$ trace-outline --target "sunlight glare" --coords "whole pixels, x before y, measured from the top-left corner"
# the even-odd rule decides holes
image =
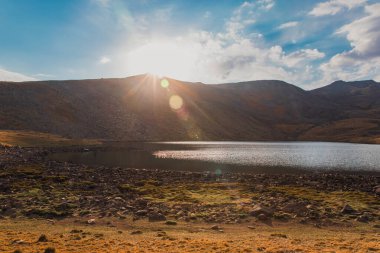
[[[169,103],[170,107],[174,110],[178,110],[182,108],[183,104],[183,100],[180,96],[176,95],[172,95],[170,98]]]
[[[160,83],[162,88],[166,88],[165,89],[169,87],[170,84],[168,80],[164,78],[165,79],[162,79]]]
[[[191,46],[185,43],[181,44],[173,42],[152,42],[142,46],[130,52],[127,56],[127,64],[128,72],[139,74],[148,73],[160,76],[168,76],[180,79],[187,79],[190,77],[196,61],[196,56],[195,52]]]

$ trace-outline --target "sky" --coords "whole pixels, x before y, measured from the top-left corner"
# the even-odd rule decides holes
[[[380,82],[380,0],[263,0],[249,1],[227,0],[88,0],[0,0],[0,80],[11,81],[124,77],[148,72],[187,81],[203,82],[212,84],[252,80],[273,79],[285,81],[306,89],[324,86],[336,80],[350,81],[372,79]]]

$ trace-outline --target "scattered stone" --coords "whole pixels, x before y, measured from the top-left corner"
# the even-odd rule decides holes
[[[88,221],[87,219],[87,224],[95,224],[96,220],[94,219],[89,219]]]
[[[168,220],[168,222],[167,220],[165,224],[168,225],[177,225],[177,222],[176,221]]]
[[[364,215],[360,215],[359,218],[358,216],[356,220],[360,222],[367,223],[370,221],[371,217],[370,217],[366,214],[362,214]]]
[[[288,213],[282,212],[277,212],[279,213],[274,213],[273,217],[278,220],[283,221],[290,221],[288,220],[292,219],[292,215]]]
[[[139,210],[134,213],[138,216],[145,216],[149,213],[148,212],[147,210]]]
[[[48,240],[45,234],[41,234],[40,237],[39,237],[37,242],[48,242]]]
[[[148,215],[148,220],[151,222],[161,221],[165,221],[166,219],[166,218],[163,214],[159,213],[152,213]]]
[[[214,230],[220,230],[221,229],[218,225],[214,225],[209,229]]]
[[[82,233],[83,231],[84,230],[80,230],[74,229],[69,232],[71,233]]]
[[[162,231],[159,231],[156,236],[159,237],[163,237],[167,236],[166,232]]]
[[[11,242],[13,243],[10,244],[20,244],[18,245],[25,244],[29,244],[25,241],[20,239],[17,239]]]
[[[44,253],[55,253],[56,252],[55,248],[49,247],[45,249]]]
[[[288,237],[284,234],[276,233],[275,233],[270,235],[273,237],[286,238]]]
[[[262,221],[266,221],[270,219],[271,218],[267,217],[268,216],[263,213],[262,213],[257,216],[258,220]]]
[[[374,191],[376,195],[380,195],[380,185],[378,185],[374,187]]]
[[[352,214],[358,212],[348,204],[347,204],[341,209],[341,213],[344,214]]]
[[[267,217],[269,217],[273,215],[273,210],[267,207],[265,207],[259,204],[256,205],[255,204],[250,212],[250,215],[253,216],[257,217],[261,214],[263,214]]]

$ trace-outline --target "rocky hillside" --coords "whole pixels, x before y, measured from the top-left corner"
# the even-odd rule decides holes
[[[310,91],[306,91],[282,81],[258,81],[212,85],[183,82],[171,79],[162,80],[149,75],[142,75],[125,78],[112,79],[21,82],[23,83],[0,82],[0,130],[26,130],[56,134],[72,138],[93,138],[127,140],[298,140],[372,142],[380,142],[380,84],[373,81],[349,82],[337,81],[325,87]]]

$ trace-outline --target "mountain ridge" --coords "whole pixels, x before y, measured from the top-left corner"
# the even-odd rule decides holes
[[[138,75],[125,78],[38,81],[26,82],[0,82],[0,129],[9,130],[24,130],[51,133],[71,138],[94,138],[118,140],[161,141],[184,140],[221,140],[274,141],[340,141],[376,143],[380,141],[380,102],[375,98],[380,97],[380,84],[374,81],[348,82],[339,81],[315,90],[304,90],[294,85],[278,80],[264,80],[210,85],[201,83],[185,82],[167,77],[168,87],[162,86],[159,78],[148,75]],[[172,96],[177,96],[183,101],[180,108],[170,108]]]

